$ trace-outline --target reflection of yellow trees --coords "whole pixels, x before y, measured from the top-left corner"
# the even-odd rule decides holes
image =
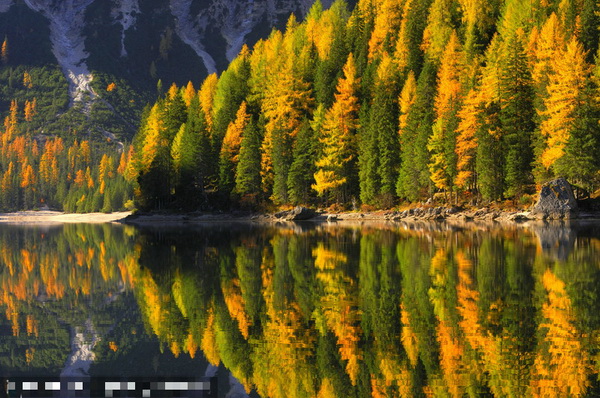
[[[219,352],[216,341],[215,324],[215,319],[214,312],[212,308],[210,308],[208,318],[207,325],[204,331],[201,343],[201,348],[207,360],[214,366],[218,366],[220,362],[220,357]]]
[[[240,331],[245,339],[248,339],[249,335],[249,327],[251,326],[251,322],[245,310],[245,305],[240,286],[240,281],[236,278],[227,279],[222,281],[222,289],[225,303],[231,317],[237,321]]]
[[[512,336],[504,329],[499,336],[494,336],[481,325],[479,311],[479,292],[475,290],[471,274],[473,270],[472,261],[467,258],[463,252],[459,251],[456,255],[459,281],[457,287],[458,309],[461,319],[459,325],[464,334],[466,343],[477,352],[480,363],[471,362],[471,367],[478,367],[477,374],[488,373],[490,378],[488,384],[495,396],[523,396],[525,392],[525,386],[521,380],[524,376],[523,365],[528,356],[524,353],[515,352],[515,340],[525,336]],[[493,303],[490,310],[494,310],[497,304]]]
[[[265,303],[265,320],[263,324],[263,332],[259,342],[253,346],[255,355],[253,381],[256,389],[261,396],[278,397],[295,397],[301,392],[310,396],[317,396],[317,389],[312,381],[313,376],[309,366],[315,341],[314,329],[307,327],[306,320],[297,302],[284,297],[284,302],[276,302],[275,280],[275,271],[285,259],[288,237],[277,236],[271,242],[274,251],[264,250],[261,268],[263,286],[262,292]]]
[[[359,367],[359,360],[363,357],[359,347],[360,337],[362,333],[359,323],[360,319],[358,308],[358,296],[355,281],[344,273],[342,267],[347,263],[347,256],[343,253],[325,248],[323,244],[319,243],[312,253],[317,271],[316,277],[323,285],[324,294],[321,298],[321,306],[328,328],[333,331],[338,341],[340,356],[346,363],[346,370],[353,385],[357,382]]]
[[[379,367],[383,377],[384,387],[390,387],[397,384],[400,396],[403,397],[407,397],[412,396],[412,376],[407,363],[405,360],[400,361],[397,357],[392,357],[385,352],[380,352],[379,355],[381,358],[379,361]],[[381,383],[377,380],[376,384],[379,388]]]
[[[325,377],[321,382],[321,385],[317,395],[317,398],[337,398],[337,393],[336,395],[335,389],[330,378]]]
[[[434,311],[438,321],[436,328],[437,339],[440,346],[440,365],[443,373],[443,377],[445,385],[449,394],[454,397],[459,397],[463,395],[465,391],[465,387],[469,384],[469,376],[463,362],[463,357],[465,353],[465,349],[458,335],[457,330],[454,329],[449,312],[453,303],[447,302],[448,276],[449,268],[449,260],[448,254],[444,248],[438,248],[431,261],[431,265],[430,272],[432,280],[432,285],[429,294],[434,306]]]
[[[412,366],[416,366],[418,358],[418,338],[411,325],[409,314],[404,305],[404,303],[401,303],[401,321],[402,325],[401,338],[402,343],[405,350]]]
[[[31,347],[29,348],[27,348],[25,353],[26,361],[28,364],[32,362],[34,358],[35,350],[35,348]]]
[[[191,333],[189,333],[186,340],[185,345],[185,351],[189,354],[191,358],[195,358],[196,353],[198,349],[198,345],[193,336]]]
[[[92,291],[92,281],[102,275],[108,289],[117,287],[120,273],[115,265],[123,250],[115,251],[115,247],[121,246],[123,241],[108,240],[105,247],[103,234],[107,231],[101,227],[95,226],[68,225],[54,230],[41,231],[34,228],[5,228],[0,231],[0,306],[11,327],[13,336],[25,338],[38,338],[43,327],[33,314],[40,301],[47,301],[67,300],[75,304],[79,295],[90,295]],[[103,290],[106,286],[98,284],[93,287],[97,291]],[[99,258],[98,254],[104,245],[103,258]],[[33,351],[30,352],[28,361],[33,360]]]
[[[38,337],[39,335],[39,329],[37,320],[31,315],[28,314],[26,317],[26,325],[27,335],[29,336],[34,335],[32,336]]]
[[[545,334],[535,359],[531,384],[533,395],[542,397],[551,396],[556,397],[583,396],[590,384],[588,379],[592,370],[590,354],[584,349],[582,342],[586,337],[577,328],[575,324],[575,317],[570,299],[565,289],[565,283],[556,276],[551,270],[547,269],[542,278],[542,282],[547,294],[547,301],[542,307],[543,322],[539,324],[539,329]]]
[[[140,306],[147,317],[148,323],[154,333],[159,337],[163,336],[163,327],[167,327],[162,322],[163,316],[166,310],[166,304],[171,298],[167,295],[162,293],[153,278],[150,272],[147,269],[142,271],[136,284],[140,290],[142,292]]]

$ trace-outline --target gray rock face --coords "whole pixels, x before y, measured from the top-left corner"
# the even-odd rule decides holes
[[[578,208],[577,203],[570,185],[564,178],[558,178],[547,183],[543,186],[540,192],[538,201],[534,206],[531,213],[538,218],[555,219],[570,218],[577,214]]]
[[[314,210],[301,206],[297,206],[292,210],[279,212],[273,215],[275,218],[282,219],[288,221],[297,221],[308,220],[313,218],[317,216],[317,214]]]

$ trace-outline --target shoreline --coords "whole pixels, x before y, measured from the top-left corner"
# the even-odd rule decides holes
[[[384,222],[419,222],[477,223],[481,222],[503,224],[521,224],[526,223],[600,221],[600,212],[588,212],[552,214],[542,214],[527,210],[502,210],[486,208],[466,209],[439,207],[422,207],[402,211],[384,210],[369,212],[341,212],[335,213],[321,212],[299,207],[293,210],[283,211],[272,214],[244,212],[202,213],[145,213],[133,214],[119,221],[121,223],[140,226],[169,225],[189,225],[207,223],[249,222],[265,224],[278,224],[304,222],[311,223],[339,223]]]
[[[116,223],[139,226],[171,226],[213,223],[247,222],[263,224],[281,224],[301,222],[353,224],[365,222],[399,222],[418,223],[416,222],[475,224],[479,223],[510,224],[520,224],[532,222],[563,222],[600,221],[600,212],[586,212],[561,214],[559,218],[524,210],[503,210],[486,208],[462,209],[451,207],[420,207],[402,211],[392,210],[383,210],[368,212],[340,212],[334,213],[318,211],[299,207],[293,210],[283,211],[272,214],[233,211],[229,212],[183,213],[140,213],[126,212],[104,213],[66,213],[59,211],[24,211],[8,213],[0,213],[0,224],[31,225],[81,223]]]
[[[131,212],[97,213],[67,213],[59,211],[44,210],[38,211],[23,211],[7,213],[0,213],[0,224],[17,224],[22,225],[29,224],[33,225],[56,224],[89,223],[94,223],[94,224],[119,222],[132,214]]]

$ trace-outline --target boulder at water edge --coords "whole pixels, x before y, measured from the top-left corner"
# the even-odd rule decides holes
[[[557,178],[544,184],[539,194],[539,198],[532,210],[531,214],[537,218],[550,219],[561,219],[570,218],[577,215],[578,206],[571,187],[569,183],[563,178]]]

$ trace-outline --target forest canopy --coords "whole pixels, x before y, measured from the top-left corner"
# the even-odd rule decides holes
[[[234,204],[364,204],[380,207],[394,206],[399,200],[418,201],[435,195],[450,200],[475,198],[487,201],[517,199],[534,192],[537,185],[559,175],[591,193],[599,183],[598,67],[596,61],[598,46],[598,3],[589,0],[535,1],[393,0],[361,0],[350,13],[345,2],[340,0],[325,11],[318,0],[301,24],[292,14],[283,33],[275,30],[251,49],[245,47],[224,73],[207,77],[201,88],[175,86],[147,112],[135,144],[139,177],[138,204],[143,208],[198,206],[215,192],[219,201]]]
[[[219,76],[210,74],[199,87],[174,85],[145,110],[131,151],[121,148],[128,171],[117,189],[111,208],[122,208],[133,191],[138,209],[253,208],[268,205],[337,205],[347,208],[363,205],[384,208],[434,197],[445,202],[487,202],[510,199],[517,203],[530,196],[543,182],[562,175],[583,192],[594,193],[600,182],[600,143],[598,75],[599,5],[593,0],[467,0],[360,0],[351,12],[346,1],[338,0],[326,11],[318,0],[301,23],[292,15],[283,31],[273,30],[269,37],[242,51]],[[28,170],[13,170],[23,184]],[[73,182],[78,171],[87,172],[83,168],[70,170]],[[116,169],[118,154],[111,157]],[[55,197],[65,200],[68,192]],[[8,162],[1,169],[8,173]]]

